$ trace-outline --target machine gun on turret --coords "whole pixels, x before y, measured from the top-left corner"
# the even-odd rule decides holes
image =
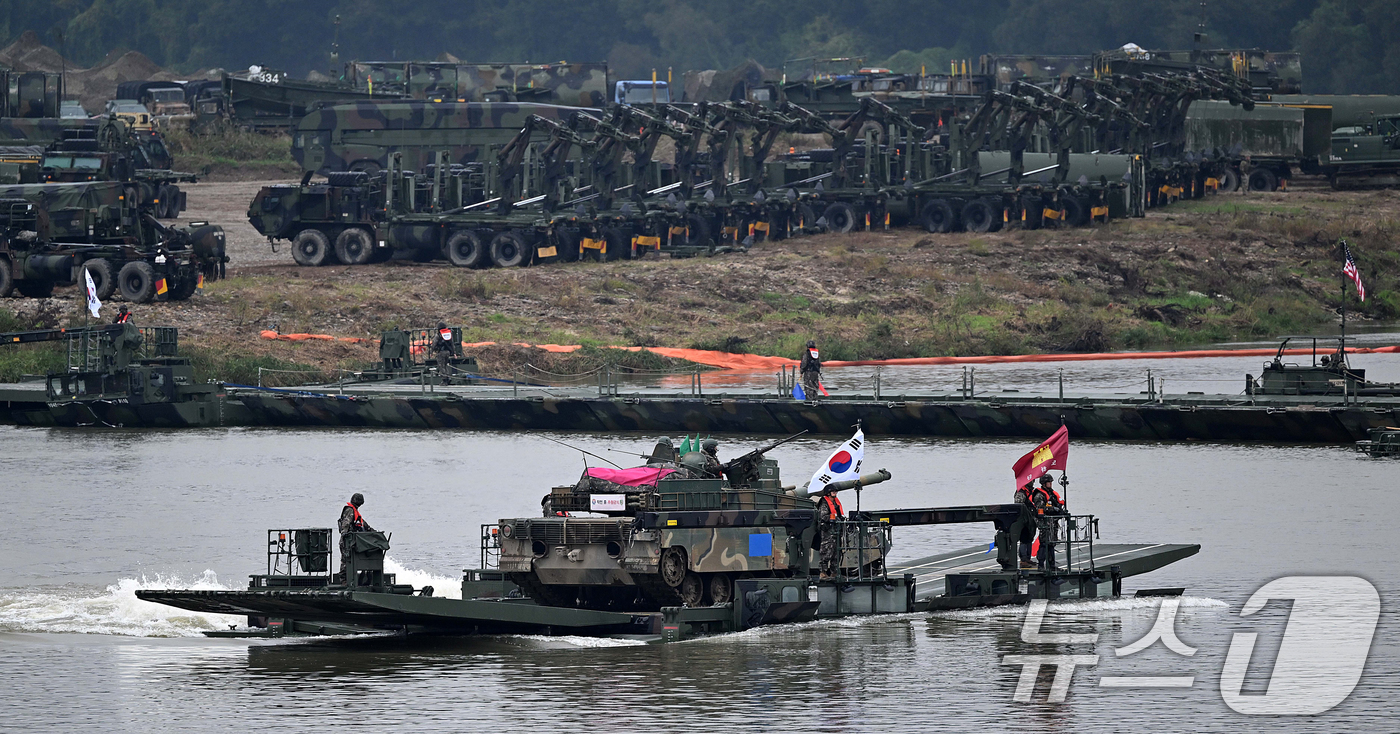
[[[721,465],[721,470],[728,479],[731,485],[737,487],[754,485],[761,477],[761,466],[764,461],[765,454],[807,433],[807,429],[800,432],[752,450]]]

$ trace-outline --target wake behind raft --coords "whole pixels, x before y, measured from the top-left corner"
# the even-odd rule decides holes
[[[670,439],[660,439],[644,465],[621,471],[589,469],[574,483],[553,488],[543,499],[544,516],[508,518],[481,526],[480,567],[463,571],[461,600],[432,596],[433,589],[401,584],[383,566],[390,539],[381,532],[348,533],[346,572],[338,575],[331,528],[269,529],[267,573],[253,576],[247,591],[139,590],[137,598],[193,611],[248,616],[248,627],[206,634],[236,637],[358,633],[380,630],[444,634],[522,634],[622,636],[655,643],[823,618],[916,612],[1026,603],[1032,599],[1083,599],[1120,596],[1123,578],[1146,573],[1199,552],[1199,544],[1100,544],[1096,516],[1066,514],[1053,518],[1057,566],[1042,569],[1010,567],[993,544],[946,550],[899,562],[890,559],[895,527],[989,522],[1005,536],[1026,510],[1019,503],[841,512],[839,496],[871,486],[892,479],[886,470],[828,482],[832,468],[860,471],[848,448],[858,444],[859,432],[803,488],[782,485],[777,462],[764,454],[791,438],[757,448],[722,464],[686,439],[678,450]]]

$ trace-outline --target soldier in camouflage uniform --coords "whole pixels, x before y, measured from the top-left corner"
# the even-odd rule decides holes
[[[809,340],[806,344],[799,366],[802,379],[803,391],[807,399],[811,400],[816,398],[819,393],[819,387],[821,367],[821,362],[815,341]]]
[[[817,501],[817,515],[819,523],[819,562],[821,579],[832,580],[838,573],[839,559],[839,521],[844,518],[844,510],[839,500],[833,493],[820,497]]]
[[[1038,566],[1042,571],[1056,571],[1055,546],[1058,526],[1057,517],[1067,514],[1064,502],[1053,488],[1053,478],[1048,473],[1040,478],[1040,486],[1035,489],[1032,496],[1039,528],[1039,550],[1037,558]]]
[[[711,438],[706,438],[701,445],[701,449],[705,459],[705,475],[711,478],[721,478],[723,474],[722,466],[717,456],[718,444],[718,440]]]
[[[452,332],[447,326],[445,322],[439,322],[437,335],[434,339],[434,348],[441,384],[446,385],[451,384],[451,376],[453,371],[451,360],[455,353]]]
[[[373,532],[373,528],[361,516],[358,508],[364,504],[363,494],[357,492],[353,494],[350,500],[342,511],[338,524],[338,529],[340,533],[340,548],[341,556],[340,575],[345,575],[350,549],[350,545],[348,533],[355,532]]]
[[[1036,565],[1031,558],[1031,552],[1036,526],[1036,509],[1032,498],[1035,493],[1035,488],[1033,480],[1017,490],[1012,501],[1019,507],[1020,511],[1015,520],[1006,529],[999,528],[996,537],[996,544],[998,551],[998,561],[1004,571],[1016,570],[1019,558],[1019,569],[1035,569]]]

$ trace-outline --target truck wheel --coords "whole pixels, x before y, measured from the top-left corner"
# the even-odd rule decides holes
[[[520,267],[529,263],[529,252],[522,236],[514,230],[507,230],[496,235],[492,240],[490,246],[490,257],[494,266],[503,268]]]
[[[993,231],[994,224],[999,224],[997,214],[986,200],[980,199],[974,199],[967,202],[963,207],[961,213],[961,219],[967,231],[977,233],[983,233]]]
[[[1248,179],[1249,192],[1271,192],[1276,190],[1278,186],[1277,178],[1272,170],[1261,168],[1250,172]]]
[[[808,230],[814,227],[817,217],[815,212],[809,204],[803,203],[799,203],[796,208],[797,227],[793,229],[793,234],[806,234]]]
[[[162,212],[160,218],[169,219],[175,219],[178,215],[178,196],[177,189],[172,185],[167,184],[161,186],[159,190],[160,204]]]
[[[113,269],[110,261],[104,258],[96,258],[85,262],[82,269],[91,276],[96,291],[96,295],[99,300],[106,300],[114,293],[117,287],[117,280],[113,276]],[[81,283],[85,286],[85,279]]]
[[[486,248],[478,234],[470,230],[459,230],[452,233],[444,245],[445,255],[453,266],[467,268],[478,268],[482,266],[486,253]]]
[[[827,223],[828,232],[843,233],[849,233],[854,229],[856,222],[856,216],[854,210],[849,204],[839,202],[829,205],[823,215]]]
[[[48,298],[52,296],[54,285],[54,281],[40,280],[20,280],[15,285],[22,296],[33,298]]]
[[[319,266],[327,264],[332,257],[332,253],[329,239],[324,233],[314,229],[305,229],[298,233],[292,243],[292,253],[295,261],[301,266]]]
[[[1064,213],[1062,224],[1073,227],[1081,227],[1088,225],[1089,215],[1089,208],[1082,199],[1077,196],[1066,194],[1060,197],[1060,204]]]
[[[153,267],[145,261],[133,261],[125,264],[118,273],[118,284],[123,298],[129,302],[136,303],[145,303],[151,301],[155,295],[156,279]]]
[[[341,262],[348,265],[360,265],[368,263],[374,254],[374,242],[369,232],[359,227],[352,227],[344,230],[337,236],[335,244],[335,254]]]
[[[630,244],[619,230],[611,227],[601,228],[600,234],[605,242],[605,248],[601,255],[601,259],[605,262],[614,261],[624,257],[630,257]]]
[[[1238,190],[1240,186],[1240,174],[1234,167],[1228,167],[1223,172],[1218,179],[1219,183],[1219,191],[1223,193],[1230,193]]]
[[[9,261],[0,257],[0,298],[4,298],[9,297],[14,288],[14,282]]]
[[[683,242],[686,247],[711,247],[712,230],[709,221],[705,217],[695,213],[688,213],[686,217],[686,231]]]
[[[169,293],[170,300],[181,301],[187,300],[197,291],[199,274],[195,268],[181,268],[177,274],[172,278]]]
[[[948,233],[956,230],[957,222],[956,215],[951,205],[945,199],[934,199],[925,204],[921,211],[920,218],[921,223],[926,230],[931,233]]]
[[[554,234],[554,240],[557,251],[557,262],[574,262],[580,259],[580,247],[582,235],[578,229],[573,227],[559,227]]]

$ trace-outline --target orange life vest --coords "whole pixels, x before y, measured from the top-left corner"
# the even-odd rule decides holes
[[[1042,494],[1046,499],[1046,505],[1053,508],[1062,509],[1064,506],[1063,501],[1058,494],[1052,489],[1048,489],[1042,485],[1037,485],[1032,496],[1034,499],[1034,493]]]
[[[843,508],[838,498],[831,494],[821,497],[826,506],[828,511],[828,517],[833,519],[840,517],[844,517],[844,513]]]
[[[119,315],[116,321],[117,324],[123,324],[129,321],[132,315],[128,312]]]
[[[353,518],[351,528],[355,531],[361,531],[365,529],[366,525],[357,508],[353,503],[347,503],[347,507],[351,507],[353,514]]]

